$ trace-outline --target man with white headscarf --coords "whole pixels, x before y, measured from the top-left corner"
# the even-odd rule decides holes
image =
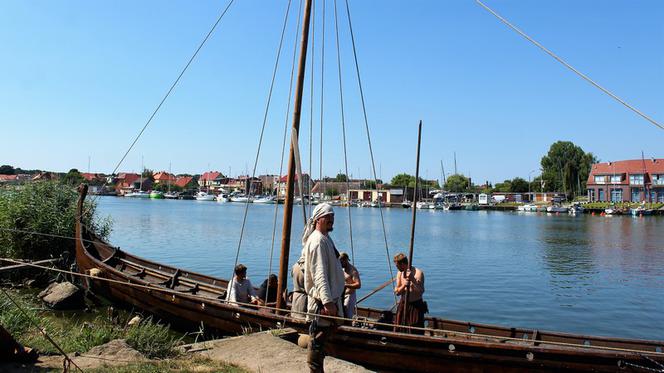
[[[308,346],[308,362],[311,372],[323,372],[324,352],[324,344],[336,322],[333,320],[310,315],[314,314],[343,317],[343,297],[345,282],[344,273],[338,258],[339,254],[332,240],[328,234],[333,230],[334,220],[334,212],[331,206],[326,203],[317,205],[305,227],[302,239],[303,244],[304,268],[304,283],[307,294],[307,320],[311,322],[310,329],[310,340]]]

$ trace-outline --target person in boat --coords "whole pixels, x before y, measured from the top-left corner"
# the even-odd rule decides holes
[[[266,280],[265,279],[259,288],[257,296],[260,304],[264,305],[270,303],[275,303],[277,298],[277,282],[278,280],[276,274],[270,274]]]
[[[258,298],[255,293],[253,286],[250,280],[246,277],[247,273],[247,267],[242,264],[238,264],[234,270],[235,274],[227,290],[226,301],[230,303],[240,303],[241,305],[245,305],[249,303],[258,304]]]
[[[339,257],[340,262],[344,272],[345,285],[344,302],[343,301],[344,309],[344,313],[346,318],[352,319],[355,313],[357,299],[356,296],[356,290],[361,288],[361,282],[359,274],[355,266],[351,264],[347,253],[342,252]]]
[[[307,295],[307,320],[311,322],[309,331],[310,335],[307,360],[311,372],[323,372],[323,367],[325,355],[324,346],[327,339],[334,330],[339,320],[320,316],[343,317],[343,296],[345,284],[344,273],[338,258],[339,254],[329,234],[333,230],[334,220],[334,212],[331,205],[323,203],[316,206],[305,226],[302,239],[304,258],[304,282]]]
[[[408,257],[402,253],[398,253],[394,258],[394,262],[399,272],[397,276],[396,286],[394,290],[395,294],[400,296],[396,315],[395,324],[423,328],[424,326],[424,316],[428,311],[428,307],[426,303],[423,299],[423,294],[425,290],[424,283],[425,283],[424,274],[419,268],[409,265]],[[412,330],[412,333],[419,334],[423,334],[424,330]],[[395,327],[395,331],[408,329]],[[406,292],[408,298],[406,301]]]
[[[293,288],[291,303],[291,317],[298,319],[305,319],[307,310],[307,294],[304,282],[304,262],[305,264],[304,253],[293,266],[291,272]]]

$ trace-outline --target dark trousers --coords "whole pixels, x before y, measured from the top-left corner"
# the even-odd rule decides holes
[[[317,320],[313,320],[310,325],[309,332],[310,339],[308,345],[308,349],[307,362],[312,373],[320,373],[324,372],[325,347],[325,343],[332,331],[332,327],[320,327]]]

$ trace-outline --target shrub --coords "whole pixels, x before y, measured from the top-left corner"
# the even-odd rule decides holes
[[[27,183],[23,185],[0,188],[0,256],[18,259],[42,259],[58,257],[65,252],[73,252],[75,247],[74,235],[75,231],[76,207],[78,195],[73,187],[52,181]],[[110,232],[111,223],[109,218],[101,220],[95,218],[96,204],[86,200],[83,218],[87,225],[102,237],[106,237]],[[62,236],[67,238],[53,237]]]

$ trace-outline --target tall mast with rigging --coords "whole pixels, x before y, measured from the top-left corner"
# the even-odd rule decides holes
[[[295,156],[297,141],[291,141],[289,155],[287,181],[284,208],[281,249],[280,262],[277,290],[277,309],[282,309],[286,306],[283,297],[283,292],[287,285],[287,277],[289,261],[291,229],[293,207],[294,187],[295,171],[296,163]],[[312,0],[306,0],[304,10],[298,69],[297,82],[294,99],[294,106],[291,139],[298,139],[300,122],[304,80],[305,76],[307,51],[312,3]]]

